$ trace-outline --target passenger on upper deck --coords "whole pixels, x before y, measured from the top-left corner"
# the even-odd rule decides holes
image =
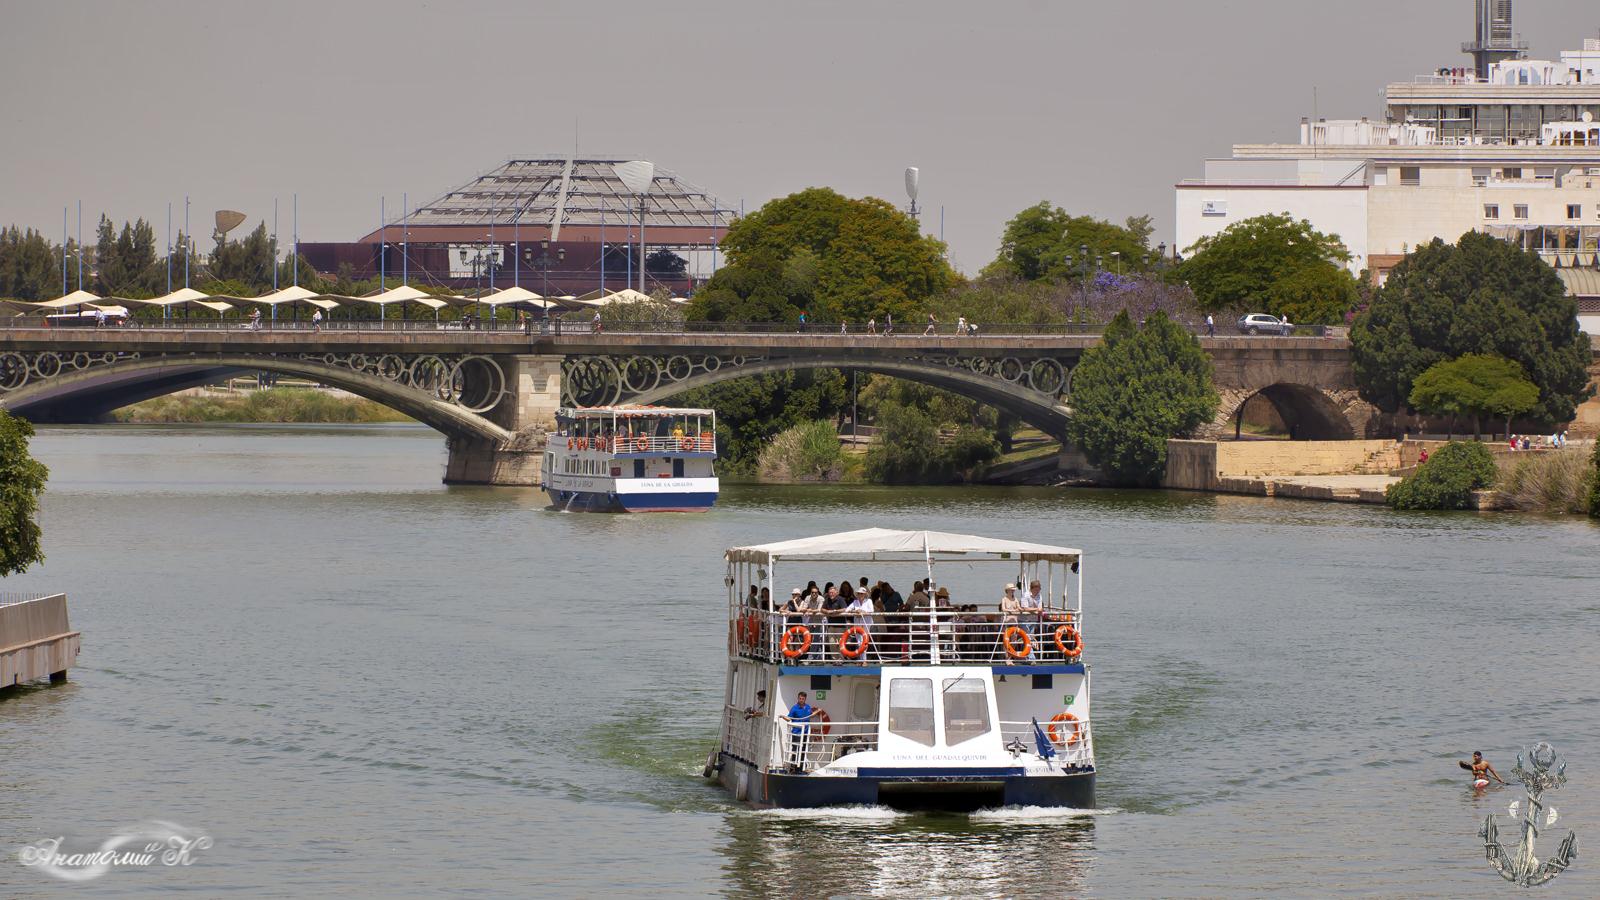
[[[865,593],[857,593],[844,611],[853,615],[853,624],[870,630],[872,626],[874,607],[869,595]]]
[[[751,585],[745,601],[745,606],[753,609],[761,607],[758,604],[758,587],[755,585]]]
[[[1004,592],[999,604],[1002,625],[1008,625],[1015,624],[1021,611],[1021,602],[1016,596],[1016,584],[1009,583],[1004,586]]]

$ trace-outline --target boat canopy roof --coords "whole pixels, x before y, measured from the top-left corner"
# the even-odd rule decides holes
[[[575,419],[583,418],[640,417],[657,417],[679,415],[696,415],[709,416],[713,414],[713,410],[706,408],[688,408],[642,405],[608,406],[576,408],[562,408],[557,411],[557,417]]]
[[[966,559],[1020,559],[1030,561],[1076,562],[1082,554],[1078,549],[944,532],[895,530],[882,528],[869,528],[860,530],[753,546],[730,548],[725,555],[730,562],[768,562],[780,559],[804,559],[860,561],[904,561]]]

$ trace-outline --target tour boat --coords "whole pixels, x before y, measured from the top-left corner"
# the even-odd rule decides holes
[[[729,661],[719,744],[707,760],[706,773],[742,800],[758,807],[809,807],[862,804],[955,811],[1008,806],[1093,808],[1095,772],[1088,667],[1084,660],[1081,552],[1074,549],[960,534],[873,528],[727,550]],[[913,582],[927,579],[929,603],[909,612],[799,613],[784,611],[795,587],[864,575],[909,600]],[[1039,581],[1038,605],[1006,613],[998,602],[1008,582],[1019,586],[1018,595]]]
[[[557,411],[557,430],[548,435],[540,482],[556,508],[567,510],[629,512],[664,511],[703,511],[713,506],[720,486],[713,470],[716,456],[715,413],[710,409],[645,406],[610,406],[586,408],[563,408]]]

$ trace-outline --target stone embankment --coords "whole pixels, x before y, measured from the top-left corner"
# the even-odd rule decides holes
[[[1416,441],[1409,445],[1385,439],[1334,441],[1223,441],[1169,440],[1164,488],[1349,502],[1382,503],[1387,486],[1399,480],[1396,474],[1407,466],[1407,452],[1414,457],[1421,447]]]

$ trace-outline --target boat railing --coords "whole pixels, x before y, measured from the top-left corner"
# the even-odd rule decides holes
[[[711,432],[705,432],[698,435],[668,436],[650,436],[606,435],[584,436],[559,433],[550,437],[550,441],[561,441],[568,450],[591,450],[616,454],[693,452],[716,453],[715,435]]]
[[[731,626],[738,656],[789,666],[872,666],[933,661],[935,647],[940,664],[1059,664],[1080,662],[1084,645],[1082,612],[1077,610],[1049,609],[1040,612],[1008,614],[952,611],[899,613],[876,613],[864,624],[854,615],[831,616],[744,611]]]
[[[1044,731],[1046,740],[1055,751],[1055,760],[1059,765],[1067,767],[1086,767],[1094,765],[1090,722],[1086,720],[1062,721],[1039,721],[1039,729]],[[1002,743],[1008,746],[1014,746],[1013,742],[1020,742],[1028,753],[1037,753],[1038,737],[1032,720],[1024,722],[1000,721]]]
[[[825,721],[813,714],[812,719],[802,721],[783,715],[778,716],[772,734],[773,743],[771,761],[773,770],[809,772],[830,764],[850,754],[878,749],[879,724],[876,720],[859,722],[839,721]]]

